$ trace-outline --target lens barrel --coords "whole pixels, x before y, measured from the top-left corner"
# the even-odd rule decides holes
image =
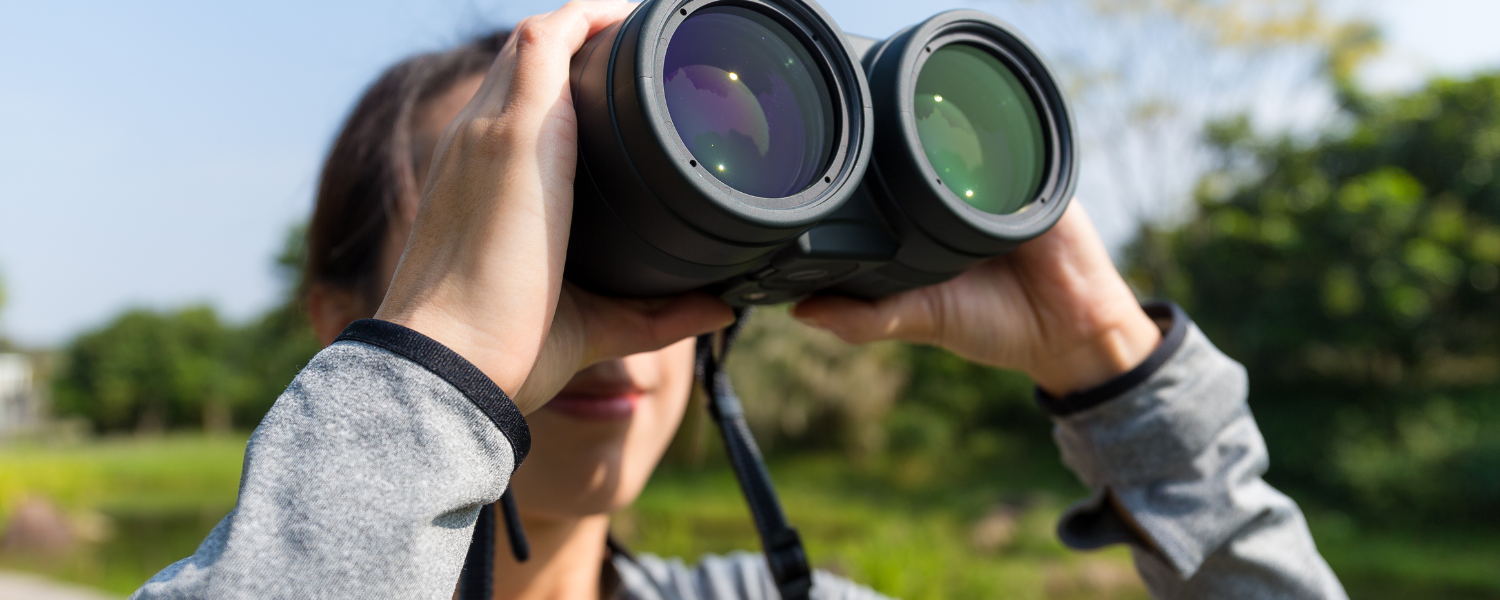
[[[783,303],[821,290],[871,299],[950,279],[981,260],[1000,255],[1050,229],[1064,212],[1076,185],[1074,126],[1069,107],[1047,64],[1026,39],[997,17],[970,10],[944,12],[882,41],[843,35],[820,7],[808,0],[647,0],[624,22],[592,38],[574,58],[572,78],[580,151],[566,276],[580,286],[605,295],[647,297],[700,289],[718,294],[734,305]]]
[[[1073,119],[1067,102],[1044,59],[1023,36],[997,17],[968,9],[943,12],[886,40],[870,43],[863,57],[875,102],[875,149],[863,192],[874,203],[901,247],[889,264],[841,283],[831,291],[869,298],[948,280],[979,261],[1002,254],[1050,229],[1061,217],[1071,199],[1077,180]]]
[[[871,109],[868,86],[852,50],[832,20],[817,5],[799,0],[646,1],[622,23],[593,37],[573,58],[572,88],[579,129],[579,161],[566,277],[585,288],[612,296],[656,296],[712,286],[765,264],[769,255],[842,206],[861,182],[869,158]]]

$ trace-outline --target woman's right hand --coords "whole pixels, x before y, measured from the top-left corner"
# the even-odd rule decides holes
[[[700,295],[656,303],[609,301],[570,290],[563,311],[558,311],[570,224],[577,143],[577,126],[569,86],[569,60],[590,36],[625,18],[635,5],[617,0],[573,1],[556,11],[525,19],[516,27],[478,91],[441,136],[409,239],[377,318],[403,325],[433,338],[467,359],[513,396],[524,415],[539,407],[584,363],[662,347],[680,339],[724,325],[730,313],[720,301]]]
[[[1053,229],[1006,255],[980,263],[950,281],[872,301],[821,295],[801,301],[792,314],[807,324],[832,331],[848,342],[862,343],[886,338],[939,345],[978,363],[1026,371],[1042,389],[1059,396],[1101,384],[1143,362],[1160,341],[1160,331],[1147,316],[1116,269],[1081,204],[1074,202]]]

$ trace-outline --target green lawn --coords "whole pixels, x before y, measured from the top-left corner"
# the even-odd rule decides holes
[[[103,439],[84,444],[52,445],[23,445],[0,448],[0,523],[5,522],[20,503],[33,496],[44,497],[69,513],[96,540],[65,557],[0,556],[0,567],[30,570],[127,595],[161,568],[192,553],[205,534],[234,504],[246,438],[242,436],[176,436]]]
[[[1051,528],[1063,506],[1082,492],[1055,463],[1055,455],[991,466],[984,474],[949,483],[935,463],[913,460],[856,467],[830,456],[786,458],[771,464],[790,517],[800,527],[815,565],[854,578],[888,594],[910,600],[952,598],[1143,598],[1124,549],[1084,554],[1067,551],[1056,542]],[[0,449],[0,518],[6,518],[26,496],[42,495],[66,509],[81,523],[107,523],[95,541],[64,557],[45,561],[19,556],[0,557],[0,568],[31,570],[125,594],[163,566],[191,553],[213,524],[232,507],[244,445],[244,437],[173,436],[147,439],[110,439],[65,446],[16,446]],[[1321,548],[1357,598],[1500,598],[1500,542],[1492,535],[1403,534],[1365,531],[1337,513],[1313,511],[1310,517]],[[660,470],[639,502],[616,518],[616,533],[637,551],[692,558],[704,553],[759,548],[731,473],[713,462],[704,468],[671,467]],[[989,532],[987,540],[975,541],[976,528]]]

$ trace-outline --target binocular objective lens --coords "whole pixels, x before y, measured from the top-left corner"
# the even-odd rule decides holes
[[[836,120],[832,100],[822,69],[799,39],[786,28],[760,12],[738,7],[712,7],[692,13],[673,33],[665,54],[662,78],[667,108],[679,136],[699,165],[728,186],[746,194],[764,198],[782,198],[798,194],[822,176],[834,150]]]
[[[922,66],[917,78],[914,104],[916,129],[927,158],[944,185],[977,210],[998,215],[1015,213],[1029,204],[1038,191],[1046,164],[1045,148],[1041,120],[1036,106],[1017,76],[989,51],[967,44],[953,43],[934,50]]]

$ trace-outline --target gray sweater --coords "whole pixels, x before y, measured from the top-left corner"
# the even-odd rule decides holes
[[[325,349],[301,372],[253,434],[247,447],[238,502],[195,552],[153,577],[131,598],[452,598],[480,506],[497,501],[529,446],[529,432],[510,401],[472,365],[432,341],[408,330],[396,334],[352,336]],[[1184,316],[1159,309],[1154,314],[1167,336],[1161,347],[1141,367],[1097,389],[1059,399],[1038,398],[1055,417],[1055,436],[1067,464],[1095,493],[1066,512],[1058,529],[1064,543],[1080,549],[1127,542],[1145,582],[1156,598],[1346,598],[1340,584],[1318,553],[1297,504],[1262,481],[1268,453],[1246,403],[1247,381],[1243,368],[1216,349]],[[625,597],[643,600],[777,600],[776,592],[760,554],[703,557],[695,567],[651,556],[613,557]],[[817,571],[812,596],[819,600],[877,600],[884,596],[837,576]]]

